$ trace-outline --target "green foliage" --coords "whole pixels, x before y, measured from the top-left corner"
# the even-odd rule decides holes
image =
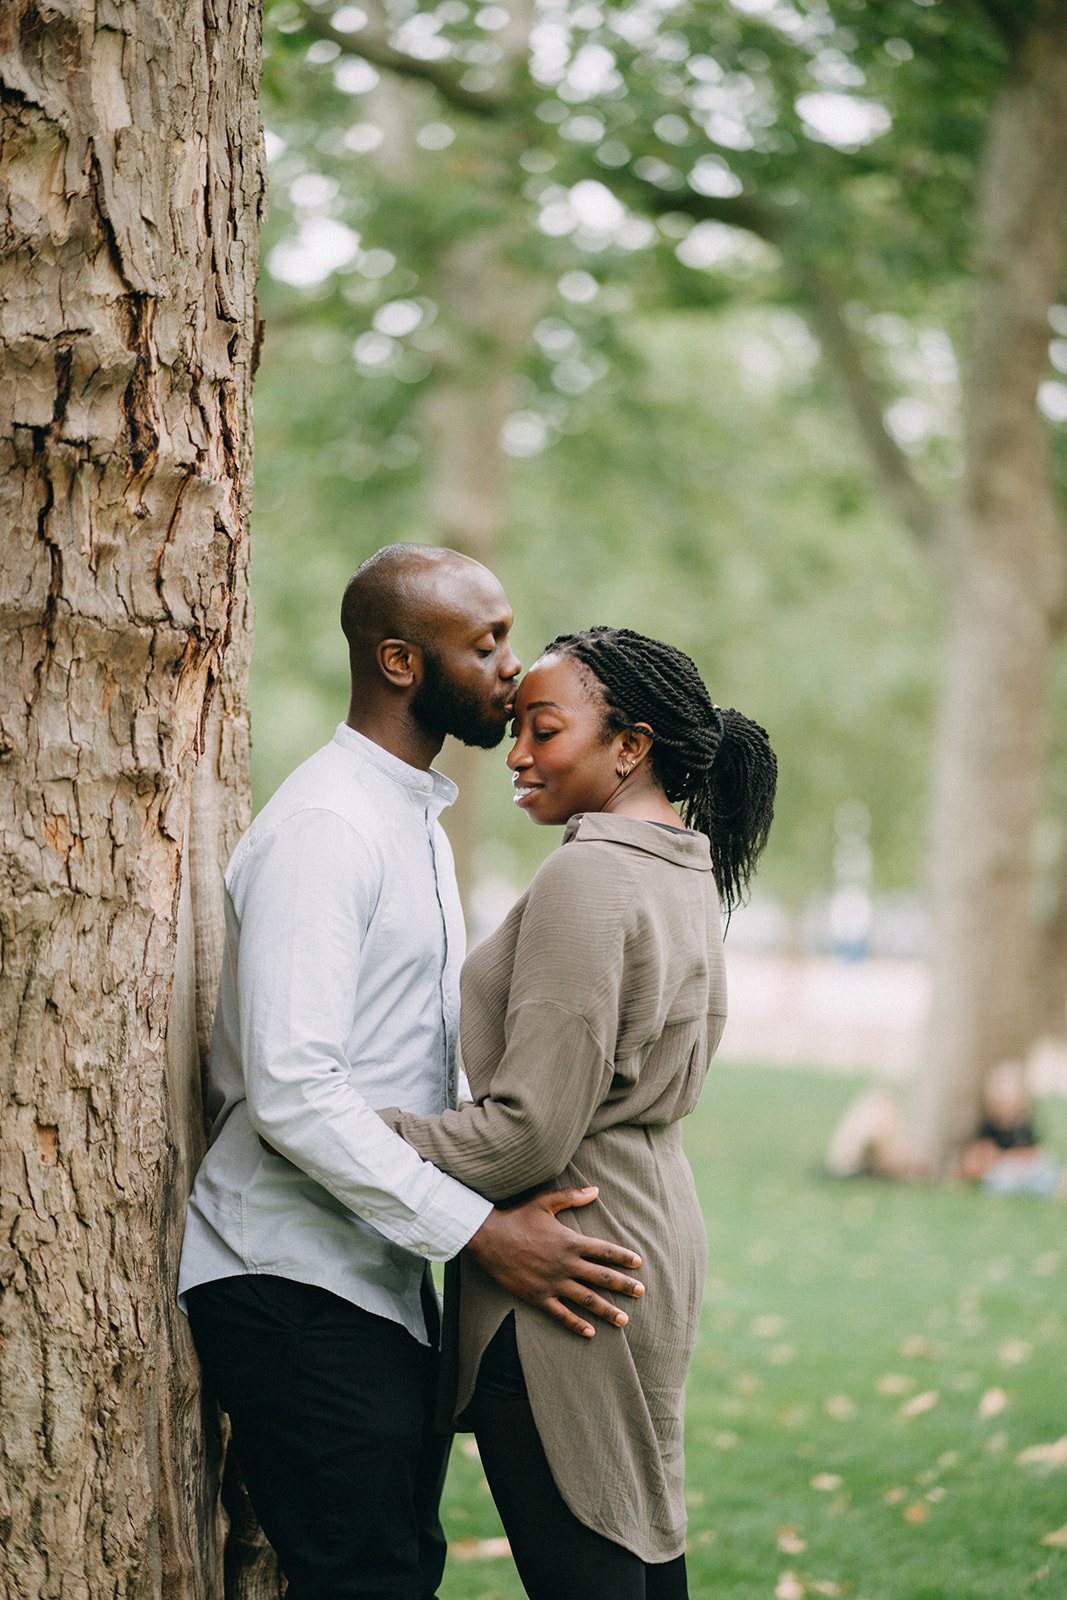
[[[826,1181],[817,1170],[830,1129],[856,1084],[811,1073],[716,1067],[685,1135],[709,1229],[710,1268],[701,1334],[690,1377],[687,1412],[690,1593],[744,1600],[823,1595],[860,1600],[1003,1600],[1006,1596],[1059,1593],[1067,1579],[1067,1554],[1040,1541],[1064,1525],[1063,1465],[1019,1462],[1021,1452],[1067,1433],[1057,1375],[1064,1336],[1062,1210],[1055,1202],[871,1182]],[[477,1543],[501,1532],[477,1462],[462,1450],[452,1458],[445,1504],[446,1530],[460,1549],[446,1573],[442,1600],[521,1600],[522,1591],[508,1559],[475,1559]],[[1067,1149],[1067,1109],[1056,1101],[1039,1113],[1054,1148]]]
[[[847,424],[811,373],[811,344],[795,316],[754,311],[711,322],[694,313],[645,319],[628,327],[623,379],[597,387],[553,448],[515,466],[511,535],[498,567],[517,611],[516,646],[526,662],[559,630],[606,621],[669,638],[693,654],[717,697],[764,721],[781,758],[781,801],[761,880],[793,900],[829,883],[835,806],[859,798],[871,812],[879,888],[914,882],[923,810],[936,604],[921,556],[877,506]],[[371,382],[353,384],[346,364],[299,358],[276,371],[279,352],[268,357],[257,400],[258,456],[254,581],[259,621],[253,689],[257,797],[262,800],[292,765],[329,733],[347,704],[346,661],[336,622],[337,599],[351,569],[383,541],[423,537],[416,461],[357,481],[344,468]],[[516,856],[513,873],[520,882],[550,843],[513,811],[499,755],[487,769],[488,825]],[[310,353],[318,333],[298,341]]]
[[[262,298],[268,333],[256,398],[257,476],[253,581],[260,622],[252,690],[256,800],[333,728],[348,699],[336,604],[350,570],[383,541],[432,537],[421,404],[459,348],[472,381],[492,358],[491,336],[464,319],[443,265],[456,238],[494,239],[499,264],[543,285],[546,309],[516,370],[515,408],[526,430],[511,467],[511,507],[497,564],[515,603],[524,658],[561,627],[608,619],[672,638],[693,653],[718,695],[766,722],[782,759],[780,806],[762,881],[792,902],[829,885],[834,808],[856,797],[871,810],[876,889],[919,882],[938,615],[935,582],[879,497],[834,379],[814,363],[804,265],[829,273],[911,468],[937,499],[950,495],[959,466],[959,351],[966,338],[972,190],[986,116],[1013,45],[1015,9],[911,0],[692,0],[650,10],[569,4],[545,17],[532,58],[504,63],[499,7],[368,5],[374,31],[444,75],[446,91],[360,60],[361,32],[329,33],[336,6],[275,0],[267,6],[266,122],[274,138]],[[511,809],[504,788],[485,814],[518,879],[548,846]],[[802,114],[812,93],[876,117],[865,133],[833,142]],[[336,264],[301,280],[323,226]],[[1049,804],[1055,808],[1067,757],[1055,751]]]

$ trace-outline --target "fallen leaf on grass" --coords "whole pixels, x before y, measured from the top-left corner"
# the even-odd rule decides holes
[[[735,1432],[724,1430],[714,1433],[711,1441],[715,1448],[722,1450],[731,1450],[739,1444],[739,1437]]]
[[[773,1338],[781,1334],[784,1330],[786,1325],[785,1318],[778,1314],[765,1314],[755,1318],[751,1323],[749,1331],[754,1336],[760,1338]]]
[[[511,1553],[509,1542],[504,1536],[478,1540],[473,1539],[449,1542],[449,1554],[460,1561],[499,1559],[509,1557]]]
[[[775,1600],[805,1600],[805,1588],[793,1572],[785,1572],[779,1578],[774,1592]]]
[[[1067,1548],[1067,1525],[1064,1526],[1045,1535],[1040,1541],[1042,1545],[1057,1548]]]
[[[888,1396],[895,1396],[908,1393],[915,1385],[915,1380],[907,1375],[892,1373],[888,1373],[878,1379],[875,1386],[878,1393]]]
[[[925,1498],[932,1503],[938,1503],[945,1498],[947,1491],[943,1486],[937,1485],[929,1490]]]
[[[1028,1360],[1032,1352],[1032,1343],[1019,1339],[1007,1339],[1001,1343],[998,1349],[998,1355],[1002,1364],[1008,1366],[1018,1365]]]
[[[954,1450],[950,1450],[943,1453],[938,1459],[938,1466],[943,1469],[954,1467],[959,1463],[960,1457],[959,1451]]]
[[[840,1475],[832,1473],[821,1473],[815,1475],[810,1481],[810,1486],[820,1492],[833,1492],[841,1486],[843,1480]]]
[[[850,1397],[845,1394],[836,1394],[828,1397],[824,1403],[824,1409],[831,1418],[842,1421],[851,1419],[856,1415],[857,1407]]]
[[[1021,1465],[1034,1465],[1055,1468],[1067,1466],[1067,1435],[1052,1443],[1030,1446],[1021,1451],[1016,1457],[1016,1462]]]
[[[923,1502],[915,1502],[906,1506],[902,1514],[905,1521],[913,1525],[921,1525],[928,1521],[930,1516],[929,1506]]]
[[[477,1461],[480,1458],[477,1444],[473,1436],[465,1436],[460,1443],[458,1448],[460,1452],[465,1458]]]
[[[887,1490],[883,1495],[883,1502],[888,1506],[892,1506],[900,1503],[907,1499],[909,1490],[902,1486],[895,1486]]]
[[[927,1335],[917,1334],[906,1337],[899,1346],[899,1353],[906,1357],[915,1359],[928,1357],[933,1354],[933,1343]]]
[[[800,1535],[799,1530],[794,1526],[788,1525],[779,1529],[776,1542],[778,1550],[782,1553],[791,1554],[802,1554],[807,1548],[806,1542]]]
[[[810,1407],[803,1403],[798,1403],[780,1408],[774,1412],[774,1420],[779,1426],[789,1429],[795,1429],[805,1427],[810,1417]]]
[[[986,1451],[991,1454],[997,1454],[1001,1453],[1006,1449],[1008,1442],[1008,1434],[1002,1430],[990,1436],[985,1445]]]
[[[899,1414],[905,1418],[913,1418],[927,1413],[937,1405],[940,1397],[938,1391],[928,1390],[914,1396],[901,1407]]]
[[[1002,1414],[1009,1402],[1007,1393],[999,1387],[994,1387],[985,1391],[978,1404],[977,1413],[981,1419],[990,1419]]]

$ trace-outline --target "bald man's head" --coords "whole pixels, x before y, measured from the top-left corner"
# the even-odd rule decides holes
[[[493,745],[502,737],[513,680],[520,669],[507,640],[513,617],[499,581],[480,563],[453,550],[428,545],[398,544],[384,547],[361,565],[345,588],[340,620],[349,646],[352,680],[352,708],[349,721],[357,728],[385,702],[396,712],[400,699],[405,713],[422,734],[440,741],[449,732],[469,743]]]
[[[341,607],[341,623],[354,664],[371,666],[377,646],[383,639],[397,638],[421,645],[432,642],[440,625],[441,587],[450,580],[462,582],[464,567],[484,571],[479,564],[455,551],[427,545],[397,544],[384,547],[361,564],[346,586]]]

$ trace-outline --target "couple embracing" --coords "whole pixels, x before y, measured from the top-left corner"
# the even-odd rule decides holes
[[[726,1015],[721,916],[743,893],[770,826],[777,768],[763,729],[713,702],[689,657],[628,629],[597,628],[553,640],[523,678],[510,644],[511,612],[500,584],[480,563],[434,546],[394,545],[369,558],[348,583],[341,609],[353,680],[349,715],[330,743],[289,776],[239,843],[226,872],[227,934],[209,1077],[210,1144],[190,1198],[179,1288],[209,1390],[229,1414],[239,1468],[296,1600],[433,1600],[445,1562],[437,1510],[452,1425],[471,1430],[530,1600],[681,1600],[686,1594],[682,1434],[684,1382],[696,1331],[707,1255],[704,1231],[679,1122],[695,1105]],[[457,791],[432,765],[447,735],[488,749],[510,724],[514,799],[534,822],[566,831],[502,926],[462,964],[464,935],[451,857],[438,817]],[[447,1260],[444,1340],[428,1263]]]

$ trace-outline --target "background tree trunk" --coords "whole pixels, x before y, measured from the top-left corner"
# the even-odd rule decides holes
[[[1067,544],[1047,455],[1047,428],[1035,400],[1048,364],[1049,310],[1061,294],[1067,226],[1067,7],[1057,1],[1039,5],[990,118],[976,216],[976,283],[970,361],[964,376],[964,470],[957,517],[948,521],[940,553],[947,586],[946,662],[937,739],[931,834],[932,1002],[915,1126],[921,1154],[935,1166],[943,1166],[976,1125],[985,1077],[999,1059],[1025,1057],[1042,1026],[1032,856],[1046,740],[1046,710],[1056,633],[1062,622]]]
[[[249,401],[262,166],[257,104],[260,16],[249,0],[210,0],[193,10],[172,0],[8,0],[0,12],[0,138],[2,145],[0,500],[5,529],[0,653],[4,891],[0,995],[5,1111],[1,1134],[4,1411],[0,1469],[9,1596],[206,1596],[217,1592],[213,1422],[206,1451],[194,1362],[172,1298],[183,1202],[204,1137],[196,1062],[212,1000],[215,954],[204,905],[217,890],[218,866],[245,815],[247,740],[244,691],[249,639],[244,532],[250,489]]]
[[[517,373],[533,329],[549,295],[549,288],[530,272],[520,272],[507,260],[513,232],[506,227],[457,241],[447,252],[434,288],[448,326],[448,340],[421,411],[429,457],[429,506],[433,541],[459,550],[497,571],[507,522],[508,462],[501,445],[502,429],[516,402]],[[462,797],[443,819],[453,848],[461,892],[469,914],[477,874],[476,851],[483,834],[479,794],[484,783],[504,784],[500,751],[486,752],[448,740],[439,763],[458,784]]]

